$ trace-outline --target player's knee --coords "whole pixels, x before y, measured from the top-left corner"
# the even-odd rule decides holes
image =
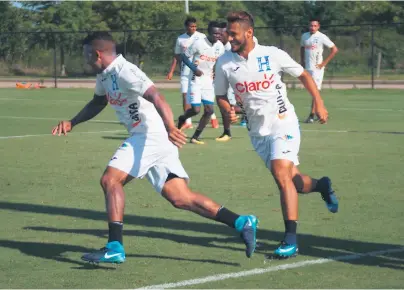
[[[192,106],[192,110],[195,115],[196,115],[200,113],[200,106]]]
[[[101,187],[105,190],[107,190],[107,189],[117,185],[122,185],[122,182],[118,179],[112,175],[107,173],[103,175],[100,180]]]
[[[289,168],[285,167],[287,168],[275,168],[277,169],[272,168],[271,171],[272,174],[278,186],[278,187],[282,188],[286,186],[288,182],[293,182],[292,180],[292,176]]]
[[[204,110],[204,114],[205,116],[210,117],[214,112],[213,107],[209,106],[206,106]]]
[[[185,196],[179,196],[169,200],[172,205],[173,206],[178,209],[182,209],[186,210],[190,208],[190,203],[189,199]]]

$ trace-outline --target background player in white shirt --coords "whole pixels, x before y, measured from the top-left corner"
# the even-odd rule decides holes
[[[85,38],[83,50],[87,62],[97,74],[97,80],[94,97],[71,121],[61,121],[52,131],[53,135],[67,134],[73,127],[94,117],[104,109],[108,103],[113,107],[119,120],[124,123],[130,135],[119,148],[110,160],[108,165],[101,179],[101,185],[104,191],[109,229],[109,237],[107,245],[100,250],[84,255],[82,259],[90,262],[121,263],[125,261],[125,252],[123,246],[122,237],[125,196],[123,188],[129,181],[146,176],[155,189],[175,207],[181,209],[188,210],[207,218],[213,219],[233,227],[240,232],[246,246],[246,254],[249,258],[255,249],[255,236],[257,220],[255,216],[240,216],[219,205],[207,197],[190,190],[187,183],[189,178],[179,159],[177,147],[180,147],[186,143],[186,136],[175,126],[171,109],[165,100],[164,96],[159,93],[151,80],[135,65],[125,60],[124,56],[116,55],[116,45],[109,33],[96,33]]]
[[[310,21],[309,32],[304,33],[301,38],[301,47],[300,51],[301,63],[304,68],[310,73],[314,80],[317,86],[318,90],[321,90],[325,67],[334,57],[338,51],[338,49],[334,43],[324,34],[319,31],[320,25],[318,20],[314,19]],[[315,111],[312,102],[311,112],[308,118],[307,117],[306,123],[313,123],[314,119]],[[329,56],[323,61],[323,47],[325,46],[331,49]]]
[[[206,126],[211,116],[214,112],[214,106],[215,94],[213,85],[214,73],[214,66],[218,57],[224,53],[224,47],[220,40],[221,36],[221,31],[220,24],[215,21],[211,21],[208,26],[208,37],[204,39],[199,39],[193,43],[181,57],[185,64],[190,67],[193,72],[193,75],[190,80],[190,84],[188,93],[189,101],[191,105],[191,109],[187,110],[183,115],[179,117],[178,128],[182,129],[186,119],[199,114],[201,105],[202,103],[204,107],[204,112],[200,120],[198,127],[195,132],[190,141],[191,143],[201,145],[205,143],[199,139],[199,138],[203,130]]]
[[[189,80],[192,74],[191,70],[181,61],[180,57],[181,53],[184,53],[191,44],[195,41],[199,39],[204,39],[206,35],[197,31],[196,32],[197,26],[195,17],[188,16],[185,21],[184,24],[186,31],[184,34],[182,34],[177,38],[174,50],[174,56],[167,77],[168,81],[172,79],[177,62],[180,64],[180,81],[184,112],[192,107],[190,105],[188,102],[187,94],[189,86]],[[218,122],[214,113],[211,118],[212,128],[219,128]],[[185,124],[183,129],[192,129],[192,122],[191,118],[188,118]]]
[[[298,216],[298,193],[320,192],[327,205],[328,210],[332,212],[338,212],[338,202],[331,186],[331,181],[327,176],[318,180],[302,174],[298,170],[298,155],[300,144],[300,132],[298,120],[293,107],[287,97],[286,87],[281,78],[281,72],[286,72],[299,79],[313,97],[316,112],[321,122],[326,122],[328,115],[318,90],[310,74],[306,71],[285,52],[275,47],[271,47],[258,45],[253,43],[254,24],[252,16],[245,11],[229,13],[227,29],[231,46],[231,52],[227,52],[217,60],[215,75],[215,92],[218,98],[223,99],[229,116],[232,121],[238,120],[226,97],[229,84],[242,100],[247,116],[247,127],[254,148],[272,174],[281,192],[281,202],[285,228],[285,236],[279,247],[275,251],[275,257],[288,257],[295,256],[298,252],[296,231]]]

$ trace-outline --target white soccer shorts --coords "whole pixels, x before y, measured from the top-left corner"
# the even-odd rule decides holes
[[[192,84],[189,89],[188,94],[188,103],[192,105],[193,106],[199,106],[202,104],[201,103],[205,105],[214,105],[215,95],[214,89],[213,85],[209,86],[204,86]]]
[[[186,94],[188,92],[189,84],[189,76],[181,76],[180,80],[181,90],[182,94]]]
[[[318,90],[321,90],[322,86],[322,83],[324,75],[324,67],[321,69],[308,70],[308,71],[312,77],[317,86]]]
[[[264,162],[268,169],[271,169],[271,160],[284,159],[292,161],[296,166],[299,165],[298,155],[300,147],[300,130],[298,122],[294,121],[278,127],[274,130],[273,134],[266,136],[251,136],[250,138],[253,146],[255,150]]]
[[[190,180],[179,159],[178,149],[169,141],[167,135],[163,134],[148,134],[147,136],[142,134],[135,134],[125,140],[112,157],[108,165],[124,172],[136,178],[142,179],[145,175],[149,181],[157,192],[161,192],[169,174],[172,173],[183,179]]]

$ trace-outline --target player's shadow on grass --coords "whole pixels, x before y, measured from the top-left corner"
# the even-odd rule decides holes
[[[0,247],[19,250],[22,253],[30,256],[57,261],[67,263],[78,265],[73,269],[84,269],[88,270],[95,269],[116,270],[114,269],[116,268],[102,265],[94,266],[86,262],[80,261],[80,258],[76,259],[71,259],[63,256],[64,253],[69,252],[77,252],[80,257],[83,253],[91,251],[91,249],[86,248],[79,246],[70,245],[64,244],[60,244],[37,242],[32,242],[5,240],[0,240]]]
[[[192,242],[198,245],[209,247],[217,247],[216,243],[212,244],[211,240],[225,244],[219,248],[241,251],[241,248],[235,249],[225,245],[231,242],[235,243],[240,240],[235,236],[234,230],[222,225],[207,221],[205,222],[194,222],[156,217],[148,216],[142,216],[127,214],[125,217],[125,223],[129,225],[143,226],[150,229],[174,230],[180,232],[175,234],[162,232],[142,231],[133,231],[133,235],[143,235],[146,237],[172,240],[181,243],[188,243]],[[399,245],[371,242],[365,242],[345,239],[331,238],[300,233],[299,238],[300,251],[303,255],[321,258],[332,257],[357,253],[365,253],[389,249],[397,249],[403,247]],[[0,202],[0,208],[2,209],[25,212],[30,212],[53,215],[57,215],[101,221],[105,221],[105,212],[84,209],[68,208],[54,206],[50,206],[20,203]],[[391,258],[385,255],[369,258],[362,258],[343,261],[344,263],[348,263],[397,269],[404,270],[404,258]],[[257,236],[262,246],[256,250],[258,254],[266,254],[272,251],[283,237],[283,233],[276,231],[260,229]],[[215,234],[219,236],[224,236],[223,239],[207,237],[203,238],[199,237],[190,237],[182,234],[181,231],[187,231],[199,233]],[[84,230],[83,234],[89,233],[99,236],[104,236],[106,231],[92,231]],[[125,230],[125,235],[131,232]]]

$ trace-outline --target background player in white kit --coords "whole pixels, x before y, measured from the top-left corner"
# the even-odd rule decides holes
[[[221,36],[221,31],[220,24],[215,21],[211,21],[208,26],[208,37],[204,39],[199,39],[193,43],[181,57],[183,61],[192,70],[193,74],[190,80],[190,84],[188,93],[189,101],[191,105],[191,109],[187,110],[184,114],[179,117],[178,126],[179,129],[183,128],[186,119],[199,114],[201,105],[202,103],[204,107],[204,112],[201,118],[198,126],[190,141],[191,143],[201,145],[205,143],[199,139],[202,132],[208,123],[211,116],[214,112],[214,106],[215,94],[213,85],[214,73],[214,66],[218,57],[224,53],[224,46],[220,40]]]
[[[313,97],[316,112],[321,122],[326,122],[328,115],[318,90],[310,74],[306,71],[285,52],[275,47],[262,46],[253,43],[254,24],[252,16],[245,11],[229,13],[227,29],[231,46],[231,51],[227,52],[218,59],[215,72],[215,92],[218,98],[222,98],[225,102],[227,111],[231,120],[238,120],[226,97],[229,84],[242,100],[247,116],[247,126],[253,147],[272,174],[281,192],[281,202],[285,228],[284,239],[275,251],[275,256],[281,258],[294,256],[298,253],[297,238],[296,234],[298,215],[298,193],[320,192],[326,203],[328,210],[334,213],[338,211],[338,201],[331,187],[331,181],[327,176],[318,180],[302,174],[298,170],[298,155],[300,144],[300,132],[298,120],[293,106],[287,98],[286,87],[281,78],[281,72],[286,72],[299,79]]]
[[[53,135],[67,134],[75,125],[93,118],[105,108],[108,102],[116,112],[117,117],[126,127],[131,136],[122,144],[110,160],[101,180],[101,185],[104,191],[108,218],[109,234],[108,242],[105,247],[97,251],[84,255],[82,259],[89,262],[122,263],[126,259],[122,239],[124,207],[125,203],[124,185],[133,179],[146,177],[156,190],[177,208],[191,211],[204,217],[216,220],[235,228],[240,232],[246,246],[246,254],[249,258],[255,250],[255,237],[257,220],[255,216],[240,216],[221,206],[210,199],[189,189],[187,182],[189,178],[179,159],[177,148],[186,143],[186,136],[175,126],[172,111],[162,95],[158,92],[153,83],[137,66],[125,60],[124,56],[116,55],[116,45],[109,33],[95,33],[84,40],[84,54],[87,62],[97,74],[97,80],[94,97],[71,121],[61,121],[52,131]]]
[[[184,24],[186,31],[184,34],[182,34],[177,38],[174,50],[175,55],[174,56],[166,79],[171,80],[173,76],[175,68],[177,63],[180,64],[180,82],[184,112],[191,108],[190,104],[188,102],[187,94],[189,86],[189,80],[192,74],[191,70],[181,61],[180,57],[181,53],[184,53],[191,44],[195,41],[199,39],[204,39],[206,35],[197,31],[197,22],[194,17],[188,16],[185,21]],[[219,128],[218,122],[215,115],[211,117],[212,128]],[[191,118],[188,118],[185,123],[183,129],[192,129],[192,122]]]
[[[314,20],[310,20],[309,31],[303,34],[301,38],[301,47],[300,51],[301,63],[304,68],[310,73],[314,80],[317,86],[318,90],[321,90],[325,67],[334,57],[338,51],[338,49],[334,43],[324,34],[319,31],[320,25],[318,20],[312,19]],[[312,102],[311,110],[310,114],[305,123],[313,123],[314,121],[315,110]],[[323,61],[323,47],[325,46],[331,49],[329,56]]]

